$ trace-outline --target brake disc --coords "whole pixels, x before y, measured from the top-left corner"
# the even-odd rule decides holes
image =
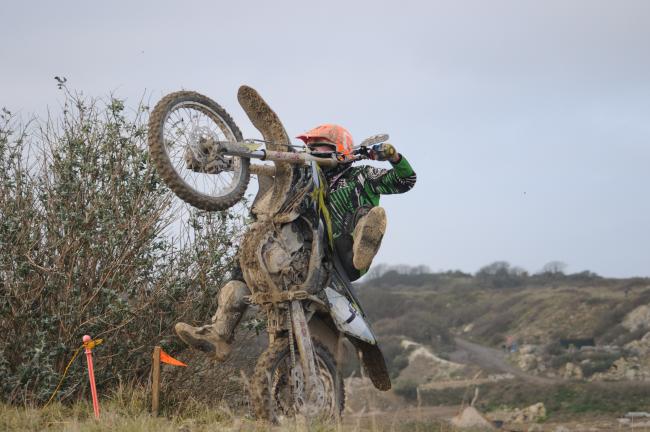
[[[189,135],[189,140],[185,155],[185,159],[189,168],[195,171],[213,174],[218,174],[223,171],[232,170],[233,161],[231,157],[227,159],[218,151],[218,146],[214,145],[218,142],[213,132],[209,127],[203,126],[194,126]]]

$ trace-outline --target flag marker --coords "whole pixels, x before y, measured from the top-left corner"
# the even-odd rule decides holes
[[[152,414],[157,417],[159,410],[160,377],[160,364],[161,362],[175,366],[187,367],[188,365],[174,358],[168,354],[159,346],[155,346],[153,351],[152,360]]]

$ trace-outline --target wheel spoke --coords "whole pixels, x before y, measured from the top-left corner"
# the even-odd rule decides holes
[[[195,171],[189,168],[186,158],[196,159],[204,157],[199,142],[200,138],[210,137],[216,140],[235,140],[234,134],[217,115],[207,107],[193,102],[188,103],[181,103],[174,107],[168,115],[163,130],[166,151],[172,166],[182,180],[200,193],[210,196],[221,196],[227,194],[237,186],[241,172],[241,164],[237,157],[229,157],[225,160],[234,160],[232,172],[223,171],[213,175]]]
[[[315,416],[329,418],[336,416],[337,412],[337,404],[335,378],[321,357],[317,357],[318,377],[322,385],[323,397],[321,404],[311,401],[305,401],[301,404],[296,405],[297,401],[295,399],[296,393],[303,393],[305,390],[304,382],[300,382],[296,388],[292,387],[290,360],[287,354],[282,360],[275,371],[271,380],[271,393],[273,396],[273,408],[278,416],[283,416],[292,417],[298,412],[311,417]],[[295,366],[301,370],[297,375],[303,376],[300,365]]]

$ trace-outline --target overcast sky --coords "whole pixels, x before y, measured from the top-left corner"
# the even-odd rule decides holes
[[[553,259],[567,262],[569,272],[590,270],[606,276],[650,276],[650,1],[525,1],[423,1],[238,1],[78,1],[4,2],[0,19],[0,104],[26,117],[59,106],[63,98],[52,77],[66,76],[70,87],[90,96],[104,96],[113,92],[134,107],[144,94],[153,103],[168,92],[189,88],[210,96],[229,110],[247,138],[259,136],[237,103],[235,94],[240,84],[255,86],[279,115],[291,137],[324,121],[346,125],[358,142],[370,134],[385,132],[416,169],[419,181],[411,193],[381,198],[389,218],[388,231],[376,262],[430,266],[433,270],[456,269],[472,272],[493,261],[504,260],[534,272]]]

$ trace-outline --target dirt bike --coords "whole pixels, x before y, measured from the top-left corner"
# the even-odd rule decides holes
[[[385,362],[376,338],[356,297],[340,257],[333,251],[326,203],[327,185],[320,167],[338,165],[338,159],[317,157],[292,144],[279,118],[254,89],[242,85],[238,93],[239,102],[253,124],[263,136],[263,140],[245,140],[231,116],[217,103],[199,93],[184,91],[169,94],[158,102],[151,114],[149,124],[149,144],[151,157],[162,179],[181,199],[200,209],[215,211],[227,209],[241,200],[247,188],[251,173],[258,176],[259,189],[250,209],[255,219],[243,236],[239,251],[240,264],[245,282],[251,290],[250,303],[259,306],[266,314],[269,346],[258,359],[250,385],[251,401],[257,417],[275,422],[299,414],[312,418],[334,419],[341,415],[345,400],[344,384],[338,366],[349,341],[359,356],[366,373],[377,389],[388,390],[391,385]],[[355,149],[353,157],[359,160],[367,158],[370,146],[386,141],[388,135],[377,135],[367,139]],[[251,160],[272,161],[273,165],[251,164]]]

